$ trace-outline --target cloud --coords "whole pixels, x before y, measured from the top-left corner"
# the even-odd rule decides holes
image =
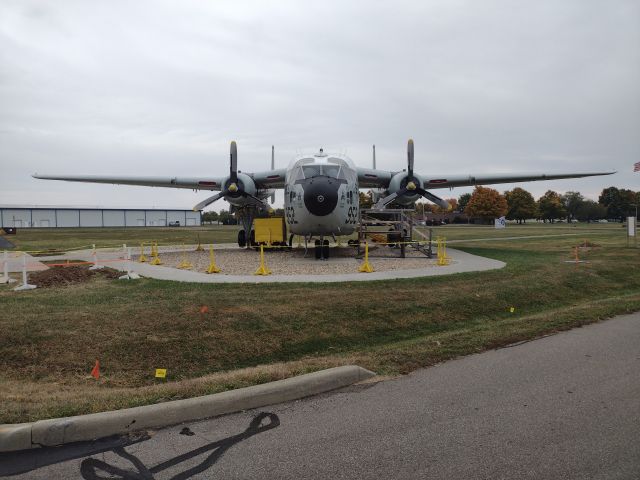
[[[35,203],[66,204],[74,202],[112,206],[162,205],[189,208],[205,194],[170,190],[69,184],[33,180],[32,172],[146,175],[219,175],[227,170],[228,142],[239,141],[240,167],[248,171],[268,168],[271,144],[276,144],[277,164],[282,167],[300,149],[346,150],[358,164],[369,165],[371,143],[377,144],[379,168],[397,169],[403,166],[406,139],[415,138],[417,170],[428,173],[621,170],[615,177],[525,184],[536,196],[548,189],[579,190],[593,197],[610,184],[637,190],[640,180],[630,169],[640,156],[640,54],[639,3],[623,0],[605,5],[595,1],[545,1],[516,4],[508,1],[342,2],[110,2],[61,1],[53,3],[11,0],[0,3],[0,203]]]

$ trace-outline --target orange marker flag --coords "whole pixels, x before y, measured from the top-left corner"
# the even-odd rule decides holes
[[[91,376],[92,376],[96,379],[98,379],[100,375],[100,364],[98,359],[96,359],[96,363],[91,372]]]

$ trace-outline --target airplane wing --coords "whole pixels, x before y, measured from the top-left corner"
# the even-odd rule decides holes
[[[154,187],[182,188],[186,189],[220,191],[223,187],[224,180],[228,177],[168,177],[146,176],[135,177],[121,176],[77,175],[52,175],[34,174],[33,177],[38,179],[110,184],[145,186]],[[263,172],[253,173],[247,173],[254,181],[258,189],[265,189],[284,188],[284,182],[286,169],[276,169]]]
[[[509,183],[552,180],[572,178],[579,178],[593,176],[611,175],[617,172],[610,171],[607,172],[557,173],[544,174],[546,173],[506,174],[461,175],[449,176],[445,176],[425,178],[424,187],[429,189],[461,187],[466,186],[487,185]]]
[[[258,189],[273,189],[284,188],[285,185],[286,169],[282,168],[280,169],[275,169],[267,171],[254,173],[247,173],[254,181]]]
[[[453,175],[431,176],[420,175],[424,180],[423,188],[428,189],[449,188],[466,186],[487,185],[506,183],[512,183],[586,177],[593,176],[610,175],[616,173],[615,171],[610,171],[606,172],[558,173],[493,174],[471,175]],[[384,171],[375,169],[362,168],[358,168],[359,187],[364,188],[387,188],[391,179],[398,172]]]
[[[180,188],[202,190],[213,190],[217,191],[221,190],[225,177],[159,177],[155,176],[127,177],[104,176],[94,175],[48,175],[34,174],[33,177],[39,179],[94,183],[129,185],[156,187]]]

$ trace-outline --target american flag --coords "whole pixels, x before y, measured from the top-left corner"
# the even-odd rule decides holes
[[[640,162],[638,162],[634,164],[634,172],[636,172],[640,171]]]

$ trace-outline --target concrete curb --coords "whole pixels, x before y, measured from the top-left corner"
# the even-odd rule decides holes
[[[205,396],[107,412],[39,421],[31,423],[0,425],[0,452],[13,451],[85,441],[152,428],[158,428],[181,423],[289,401],[325,392],[349,385],[373,377],[375,373],[355,365],[332,368],[312,373],[273,382]]]

